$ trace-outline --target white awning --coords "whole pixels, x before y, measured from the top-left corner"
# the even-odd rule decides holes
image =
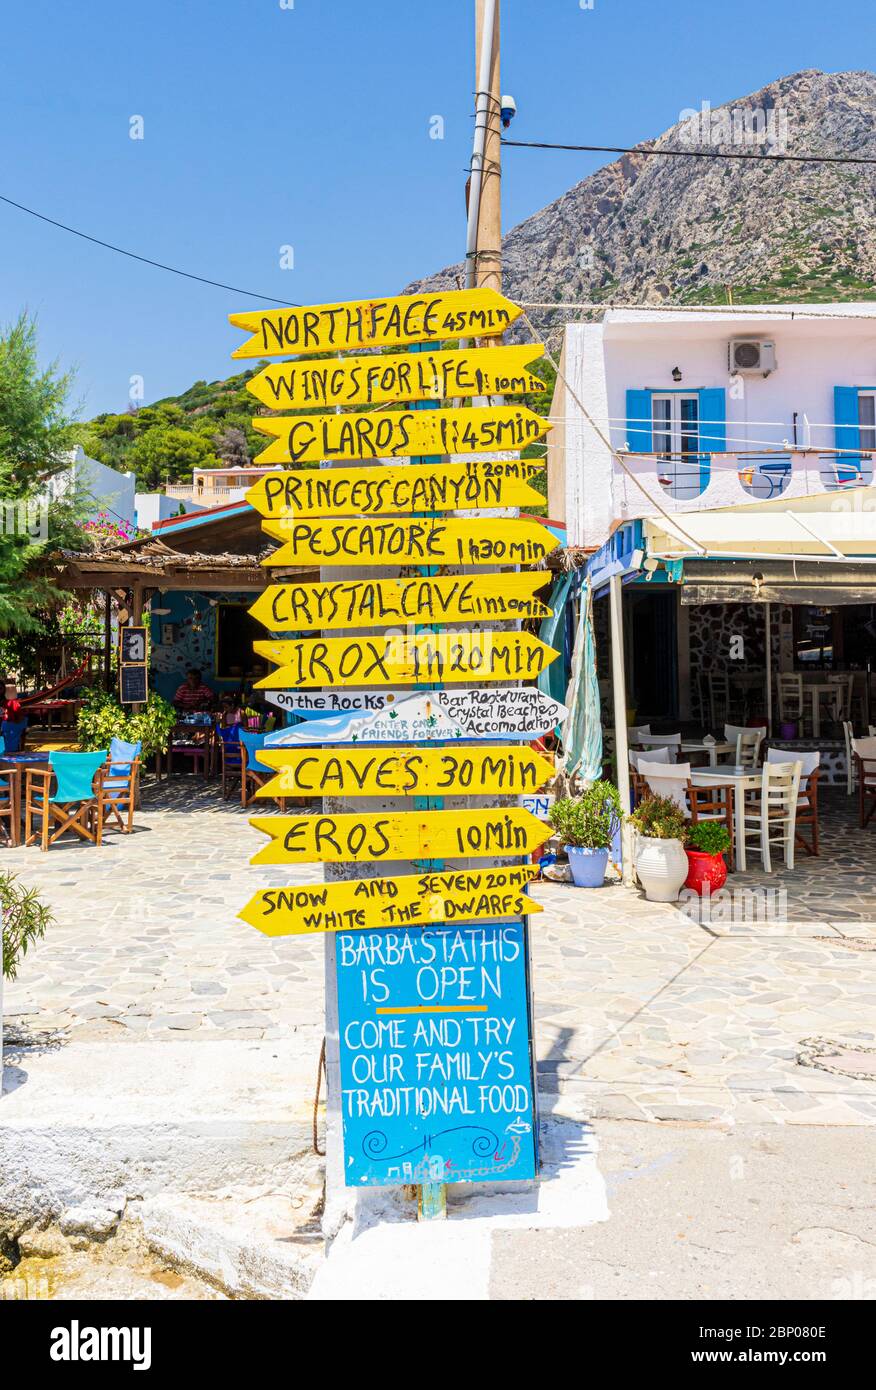
[[[778,499],[711,510],[645,517],[644,522],[646,553],[649,557],[671,559],[700,558],[768,559],[871,563],[876,567],[876,485],[786,500]]]

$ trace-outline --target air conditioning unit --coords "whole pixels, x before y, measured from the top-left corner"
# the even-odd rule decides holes
[[[776,369],[775,343],[770,340],[763,340],[751,338],[738,338],[730,341],[728,347],[728,369],[731,375],[749,373],[758,373],[766,376]]]

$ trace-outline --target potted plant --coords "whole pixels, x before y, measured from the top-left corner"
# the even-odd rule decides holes
[[[583,887],[601,887],[604,881],[609,851],[614,833],[621,820],[621,807],[617,788],[611,782],[599,781],[586,788],[579,797],[559,799],[550,809],[549,821],[558,834],[566,850],[574,884]]]
[[[688,861],[684,846],[687,822],[683,810],[671,798],[652,795],[644,798],[629,819],[639,833],[635,861],[636,872],[645,891],[646,898],[651,901],[671,902],[676,900],[688,873]]]
[[[688,826],[686,838],[686,852],[689,865],[685,886],[703,897],[705,884],[709,884],[709,894],[722,889],[727,877],[727,868],[723,855],[731,848],[731,837],[725,824],[715,820],[705,820]]]

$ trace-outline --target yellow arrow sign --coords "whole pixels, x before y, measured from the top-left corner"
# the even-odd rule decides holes
[[[430,684],[534,678],[560,654],[527,632],[463,631],[402,636],[386,635],[254,642],[254,651],[279,665],[277,670],[255,683],[259,689],[294,689],[346,683],[359,685]]]
[[[518,395],[546,390],[544,382],[525,368],[544,354],[540,343],[467,350],[431,351],[414,354],[392,354],[317,361],[300,360],[270,364],[246,383],[248,389],[261,403],[274,410],[386,405],[390,404],[471,397]]]
[[[233,358],[253,358],[344,351],[383,346],[397,346],[459,338],[496,337],[518,318],[522,310],[492,289],[475,289],[262,311],[249,311],[228,315],[231,323],[253,335],[233,352]]]
[[[305,862],[373,862],[452,857],[488,857],[507,854],[528,855],[553,834],[551,826],[519,807],[420,812],[289,816],[285,815],[256,816],[249,823],[272,839],[250,860],[253,865],[272,865]]]
[[[287,518],[262,522],[262,530],[285,544],[261,562],[266,566],[320,565],[347,566],[366,564],[431,565],[537,564],[560,543],[545,526],[532,519],[457,518],[364,520],[331,520]]]
[[[537,792],[555,773],[552,764],[523,743],[509,746],[427,748],[411,747],[372,748],[358,747],[317,748],[307,747],[264,749],[258,759],[280,773],[256,792],[257,797],[323,796],[499,794],[516,795]]]
[[[461,871],[435,871],[422,874],[355,880],[350,882],[260,890],[239,914],[244,921],[270,937],[338,931],[377,929],[401,925],[418,925],[532,915],[544,911],[540,904],[524,892],[527,884],[539,873],[536,865]]]
[[[538,442],[553,426],[523,405],[426,410],[280,417],[256,416],[251,422],[256,429],[276,440],[255,457],[256,464],[303,463],[325,460],[352,461],[414,455],[452,455],[517,450]]]
[[[412,579],[358,579],[321,583],[288,583],[269,586],[249,610],[251,616],[272,632],[293,632],[387,626],[412,623],[429,624],[443,622],[550,617],[552,611],[533,596],[551,579],[546,571],[471,576],[427,577]]]
[[[272,473],[260,479],[246,492],[246,501],[264,518],[283,518],[373,515],[396,515],[415,512],[436,512],[542,504],[545,498],[525,481],[543,469],[543,465],[529,461],[511,460],[425,465],[389,465],[357,469],[339,468]]]

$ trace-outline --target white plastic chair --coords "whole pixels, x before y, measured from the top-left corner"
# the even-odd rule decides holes
[[[650,723],[642,726],[628,726],[627,733],[628,743],[633,744],[639,743],[642,737],[649,736],[651,732]]]
[[[735,742],[736,746],[735,757],[735,764],[749,769],[755,769],[759,766],[760,748],[767,732],[766,727],[735,726],[730,724],[724,724],[724,737],[727,742]]]
[[[640,772],[639,762],[643,760],[652,763],[670,764],[673,760],[670,747],[659,747],[646,750],[629,750],[629,757],[630,765],[636,772]]]
[[[747,843],[749,837],[756,836],[765,872],[772,872],[770,846],[780,844],[784,847],[785,866],[793,870],[796,818],[802,763],[798,761],[765,762],[762,768],[760,794],[758,799],[746,799],[743,806],[743,834]]]
[[[862,828],[866,826],[876,811],[876,733],[867,737],[852,738],[851,742],[853,755],[858,766],[857,773],[860,813],[859,822]],[[867,805],[870,801],[869,810]]]
[[[673,801],[682,811],[687,819],[691,818],[687,796],[687,787],[690,779],[691,767],[689,763],[665,765],[661,762],[650,762],[644,759],[639,762],[638,769],[639,775],[643,777],[655,796],[666,797]]]

